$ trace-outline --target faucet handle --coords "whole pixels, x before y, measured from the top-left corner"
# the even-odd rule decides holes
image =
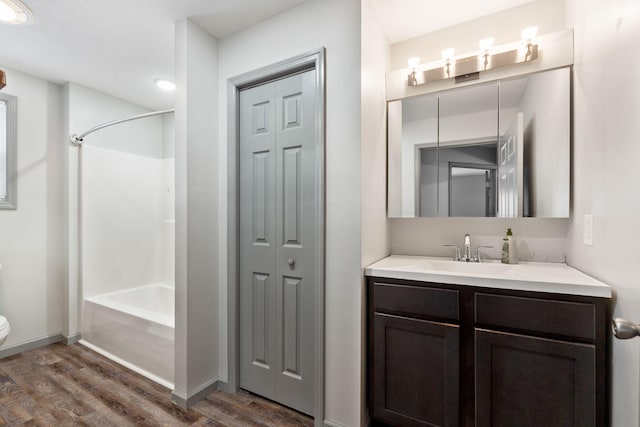
[[[460,249],[457,245],[453,244],[444,244],[441,246],[446,247],[451,247],[455,248],[455,252],[454,261],[459,261],[461,258],[461,253]]]
[[[476,262],[481,262],[480,252],[480,248],[493,248],[493,246],[487,245],[478,245],[475,250],[475,257],[474,257]]]

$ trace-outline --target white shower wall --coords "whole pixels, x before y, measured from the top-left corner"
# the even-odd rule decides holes
[[[174,208],[174,160],[148,157],[104,148],[92,147],[88,144],[82,147],[82,268],[83,298],[158,282],[173,284],[174,270]]]

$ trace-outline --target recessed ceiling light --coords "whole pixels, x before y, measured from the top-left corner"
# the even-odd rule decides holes
[[[166,78],[156,78],[155,81],[156,86],[163,90],[168,91],[173,91],[177,88],[176,87],[175,83],[171,80]]]
[[[9,24],[28,24],[33,22],[33,15],[29,8],[19,0],[0,0],[0,23]]]

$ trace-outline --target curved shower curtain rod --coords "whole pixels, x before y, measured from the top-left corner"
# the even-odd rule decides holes
[[[96,131],[113,125],[130,121],[143,118],[164,114],[174,113],[176,111],[173,109],[166,109],[168,110],[163,110],[146,113],[122,119],[115,120],[98,125],[78,135],[73,133],[69,138],[72,145],[79,147],[82,145],[84,137]]]

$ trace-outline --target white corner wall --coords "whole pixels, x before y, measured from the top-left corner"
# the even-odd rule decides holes
[[[218,264],[218,172],[216,168],[218,164],[218,126],[217,122],[218,76],[217,41],[189,19],[183,19],[176,24],[176,111],[175,115],[176,237],[176,323],[175,384],[174,397],[188,402],[201,391],[206,390],[218,380]]]
[[[219,46],[219,137],[220,145],[219,160],[220,193],[218,198],[220,206],[226,206],[227,170],[227,79],[324,46],[326,50],[326,223],[325,344],[325,421],[344,426],[357,426],[361,425],[362,381],[361,309],[362,299],[360,181],[361,126],[360,45],[360,2],[339,0],[311,0],[220,41]],[[227,379],[227,262],[226,249],[227,219],[225,210],[221,208],[219,229],[220,297],[220,372],[223,379]]]
[[[386,210],[387,126],[384,74],[389,70],[389,45],[377,16],[373,9],[371,0],[362,0],[362,25],[361,115],[361,191],[362,205],[361,209],[362,225],[361,252],[362,268],[390,254],[389,253],[389,231]]]
[[[65,239],[64,218],[66,189],[64,180],[63,91],[60,86],[5,67],[1,67],[7,72],[7,84],[3,92],[17,97],[18,119],[17,210],[0,210],[0,305],[0,314],[7,317],[11,325],[11,334],[0,350],[42,339],[59,335],[62,330],[62,300],[65,278],[66,258],[62,243]]]
[[[389,241],[389,229],[386,210],[387,128],[385,86],[385,75],[389,68],[389,45],[370,0],[362,0],[361,5],[361,158],[361,264],[362,268],[388,255],[390,246]],[[366,284],[362,275],[362,292],[359,307],[361,314],[361,329],[360,333],[361,347],[361,425],[368,421],[366,380],[367,360],[366,356],[367,328]]]
[[[615,293],[614,317],[621,317],[640,323],[640,289],[635,257],[640,236],[638,225],[640,221],[640,192],[638,188],[638,173],[640,122],[637,117],[640,112],[640,57],[635,54],[640,36],[640,3],[635,0],[608,1],[602,0],[572,0],[567,2],[567,26],[574,26],[575,42],[575,61],[573,83],[573,214],[568,236],[568,263],[612,286]],[[640,424],[639,402],[640,398],[640,339],[624,340],[613,339],[612,427],[636,426]],[[583,215],[593,215],[594,229],[593,246],[583,245]]]

